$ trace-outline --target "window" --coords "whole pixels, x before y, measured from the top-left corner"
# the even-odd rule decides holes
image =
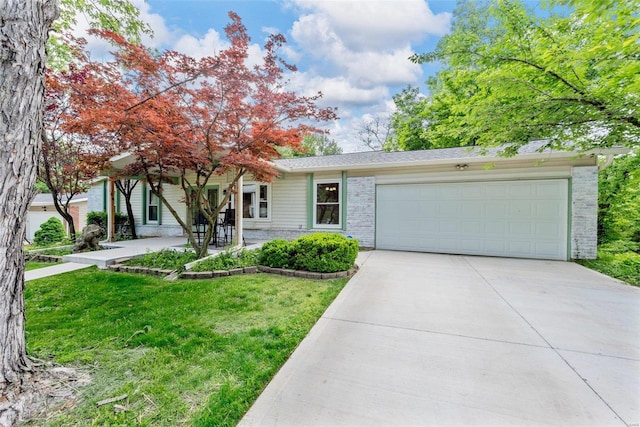
[[[257,184],[251,183],[243,185],[243,218],[248,219],[261,219],[265,220],[269,218],[269,188],[268,184]]]
[[[325,182],[316,182],[314,188],[314,224],[317,226],[332,227],[336,228],[340,226],[341,213],[340,194],[340,183],[336,181],[329,181]]]
[[[147,223],[157,223],[159,218],[159,209],[158,198],[151,191],[151,189],[147,189],[148,193],[147,194]]]

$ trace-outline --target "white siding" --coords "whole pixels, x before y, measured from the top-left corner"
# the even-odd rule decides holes
[[[180,216],[182,219],[186,219],[186,206],[184,202],[184,192],[180,186],[163,184],[163,195]],[[163,205],[162,208],[162,226],[180,226],[179,224],[167,207]]]
[[[286,175],[284,179],[275,180],[271,186],[272,191],[271,224],[272,228],[305,229],[307,225],[307,180],[306,175]]]

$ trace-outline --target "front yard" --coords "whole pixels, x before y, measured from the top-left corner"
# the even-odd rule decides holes
[[[89,269],[29,282],[26,289],[27,339],[30,356],[87,371],[92,377],[92,384],[79,390],[81,400],[71,408],[34,423],[38,425],[129,425],[172,426],[181,425],[216,426],[235,425],[344,285],[347,279],[317,281],[290,277],[260,274],[206,280],[169,282],[153,277]],[[127,399],[97,407],[96,402],[127,394]]]

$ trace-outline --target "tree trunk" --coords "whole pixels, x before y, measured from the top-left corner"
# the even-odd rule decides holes
[[[68,232],[68,236],[74,243],[76,238],[76,233],[75,226],[72,215],[69,212],[69,201],[63,204],[58,200],[59,194],[56,192],[52,191],[52,193],[54,204],[56,210],[62,217],[67,224]]]
[[[118,190],[124,196],[128,219],[131,232],[132,240],[136,240],[137,236],[135,226],[135,219],[131,202],[131,198],[134,190],[139,181],[140,180],[124,179],[115,181],[115,184]]]
[[[36,177],[42,130],[45,62],[46,58],[45,47],[49,29],[58,12],[55,0],[2,0],[0,7],[0,221],[0,400],[8,386],[19,384],[25,372],[31,368],[26,352],[24,324],[24,264],[23,243],[25,236],[27,211],[34,193],[33,189]]]

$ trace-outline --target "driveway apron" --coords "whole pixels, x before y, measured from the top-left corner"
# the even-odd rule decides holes
[[[363,253],[361,269],[340,294],[241,421],[240,426],[529,426],[546,425],[585,426],[638,426],[640,422],[640,290],[572,263],[565,262],[381,251]]]

